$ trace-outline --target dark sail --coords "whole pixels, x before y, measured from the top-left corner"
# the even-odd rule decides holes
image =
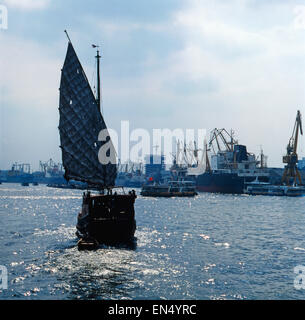
[[[98,141],[99,135],[102,130],[107,130],[107,128],[98,106],[95,98],[80,62],[70,41],[61,75],[59,108],[60,118],[59,127],[63,165],[65,169],[65,176],[67,180],[77,180],[101,187],[111,187],[115,185],[115,181],[117,170],[115,160],[115,150],[109,137],[104,141]],[[101,152],[102,145],[104,151],[107,146],[109,147],[107,152]],[[112,160],[110,164],[107,161],[111,155]]]

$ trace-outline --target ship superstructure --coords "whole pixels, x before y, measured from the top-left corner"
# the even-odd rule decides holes
[[[246,146],[239,144],[237,140],[234,137],[234,132],[231,130],[230,134],[226,129],[214,129],[211,133],[209,143],[205,143],[204,150],[205,159],[200,165],[200,170],[188,170],[188,175],[192,177],[196,182],[198,191],[209,192],[232,193],[243,193],[245,183],[253,181],[268,182],[270,174],[267,168],[266,160],[267,160],[262,151],[260,155],[257,158],[253,153],[249,153]]]

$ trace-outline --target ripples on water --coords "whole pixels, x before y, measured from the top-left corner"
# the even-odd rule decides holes
[[[0,264],[7,267],[9,275],[8,290],[0,291],[0,299],[305,299],[305,290],[296,290],[293,285],[294,277],[293,268],[298,265],[305,265],[305,214],[304,210],[305,198],[296,198],[209,194],[204,192],[195,198],[158,199],[138,197],[135,204],[137,225],[137,244],[135,248],[122,247],[118,248],[106,247],[91,252],[77,251],[75,231],[76,217],[82,201],[82,192],[77,190],[67,190],[48,188],[44,186],[21,187],[15,184],[1,184],[0,189]]]

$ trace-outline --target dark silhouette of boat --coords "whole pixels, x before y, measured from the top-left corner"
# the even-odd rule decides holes
[[[97,96],[95,97],[69,37],[66,31],[69,42],[65,60],[61,75],[59,111],[60,115],[59,127],[63,164],[65,171],[65,177],[67,181],[74,180],[86,183],[88,187],[83,196],[82,208],[77,218],[77,236],[81,239],[78,244],[79,249],[85,249],[95,248],[97,243],[109,244],[133,241],[136,228],[134,205],[136,195],[134,191],[127,193],[122,189],[114,189],[117,170],[116,153],[101,112],[100,104],[101,100],[100,91],[100,57],[99,50],[97,50]],[[95,195],[88,190],[98,190]]]

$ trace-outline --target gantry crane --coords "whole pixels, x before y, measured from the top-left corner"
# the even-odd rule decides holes
[[[292,135],[287,146],[287,154],[283,158],[283,163],[286,164],[284,172],[282,178],[282,183],[289,186],[297,184],[297,180],[300,185],[302,184],[301,176],[299,171],[297,167],[298,160],[297,149],[299,134],[303,135],[301,115],[300,111],[297,111],[297,115]]]

